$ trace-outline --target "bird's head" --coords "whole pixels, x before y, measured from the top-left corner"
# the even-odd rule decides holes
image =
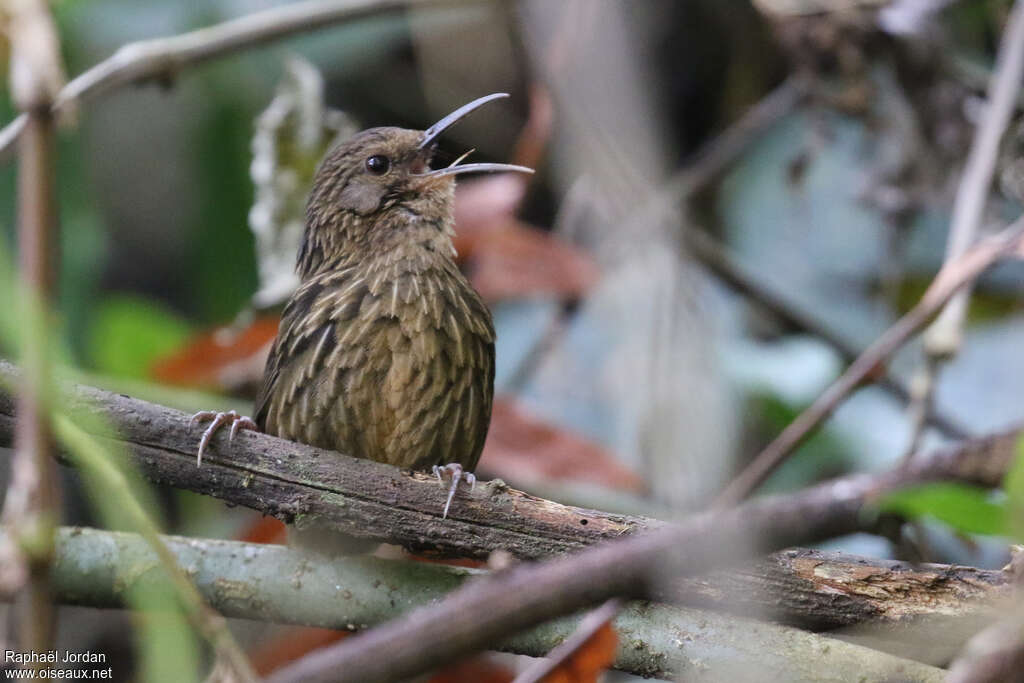
[[[532,169],[509,164],[485,163],[459,164],[468,153],[443,168],[430,168],[437,137],[446,129],[482,105],[508,94],[497,93],[473,101],[454,111],[424,131],[385,127],[365,130],[344,141],[327,154],[317,171],[307,205],[306,230],[299,254],[298,269],[304,279],[322,264],[386,250],[408,238],[436,231],[438,239],[449,239],[453,217],[454,177],[461,173],[507,171],[533,173]]]

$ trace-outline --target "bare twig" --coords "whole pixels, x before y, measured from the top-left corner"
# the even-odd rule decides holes
[[[841,402],[885,363],[889,356],[930,320],[953,295],[976,278],[993,263],[1019,252],[1024,234],[1024,217],[997,235],[986,239],[943,267],[917,304],[887,330],[852,363],[846,371],[834,382],[774,440],[729,484],[716,501],[716,508],[734,504],[747,496],[818,426],[836,409]]]
[[[1015,108],[1024,72],[1024,2],[1017,2],[1012,10],[996,60],[996,66],[989,84],[988,101],[974,138],[954,202],[946,253],[947,264],[959,258],[977,238],[995,170],[1001,140]],[[911,407],[912,435],[906,451],[906,458],[913,457],[919,447],[925,424],[923,417],[932,406],[935,387],[943,364],[958,352],[963,342],[963,328],[970,297],[971,284],[967,284],[950,299],[923,336],[923,350],[926,357],[914,380],[915,390]]]
[[[415,4],[431,4],[448,5],[471,2],[475,0],[306,0],[268,9],[176,36],[135,42],[123,46],[109,58],[76,77],[61,90],[54,103],[55,114],[65,110],[73,103],[87,100],[125,85],[172,78],[186,68],[212,59],[289,36],[380,13],[399,9]],[[25,129],[28,118],[22,114],[0,131],[0,160],[4,156]]]
[[[791,76],[748,110],[743,116],[719,135],[700,148],[683,168],[673,174],[666,184],[665,192],[679,201],[691,198],[710,184],[726,170],[755,142],[770,128],[790,113],[806,99],[810,86],[800,76]]]
[[[11,46],[10,73],[11,94],[27,124],[19,147],[18,202],[19,262],[23,311],[27,323],[21,345],[25,374],[18,403],[23,419],[19,421],[11,479],[3,511],[3,522],[12,532],[18,549],[5,548],[27,562],[27,580],[17,602],[20,648],[26,652],[44,652],[51,648],[56,624],[49,577],[54,546],[53,534],[61,512],[49,430],[43,406],[45,394],[50,383],[47,323],[42,304],[53,297],[56,232],[53,190],[53,120],[49,109],[63,81],[58,36],[46,3],[39,0],[16,0],[7,3],[7,36]],[[30,666],[37,669],[46,668],[46,663],[33,662]]]
[[[1024,2],[1016,2],[1010,16],[1003,38],[989,90],[988,103],[971,147],[962,178],[955,198],[946,255],[947,262],[951,262],[965,253],[976,239],[991,185],[1000,142],[1012,114],[1024,74]],[[964,289],[950,300],[925,335],[925,350],[931,355],[940,357],[954,355],[962,344],[962,326],[970,293]]]

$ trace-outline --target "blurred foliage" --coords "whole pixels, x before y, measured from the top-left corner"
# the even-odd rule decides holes
[[[180,347],[193,331],[235,318],[257,288],[257,267],[247,217],[254,198],[249,173],[254,118],[271,99],[287,53],[302,54],[324,72],[327,101],[368,124],[422,124],[428,109],[452,93],[422,92],[425,82],[458,89],[479,87],[491,74],[473,80],[455,70],[424,80],[414,41],[449,40],[474,21],[493,21],[486,8],[450,8],[419,18],[415,37],[408,17],[397,13],[299,37],[200,66],[163,85],[130,88],[84,105],[58,138],[57,179],[62,251],[57,348],[97,375],[76,375],[81,380],[186,410],[241,408],[241,402],[147,383],[152,360]],[[897,177],[883,189],[914,190],[902,180],[915,175],[911,157],[884,164],[885,150],[899,150],[905,130],[885,131],[907,101],[932,102],[905,91],[892,73],[892,44],[850,42],[844,32],[822,22],[809,34],[844,38],[820,49],[856,52],[871,67],[852,75],[823,70],[817,101],[785,119],[753,147],[701,205],[701,222],[724,236],[728,244],[824,320],[864,342],[919,298],[941,257],[948,216],[940,205],[931,227],[916,222],[897,235],[879,208],[863,202],[865,178]],[[796,68],[776,43],[778,31],[746,1],[696,0],[685,3],[654,2],[636,12],[658,18],[656,35],[640,50],[653,61],[651,78],[666,110],[668,135],[679,139],[681,151],[693,151]],[[79,74],[129,40],[179,33],[268,5],[258,0],[174,3],[151,0],[60,0],[54,4],[69,75]],[[882,508],[914,519],[935,518],[963,532],[1023,537],[1024,467],[1018,464],[1000,495],[950,483],[920,487],[887,497]],[[865,434],[897,443],[903,436],[878,427],[878,412],[866,412],[852,429],[843,414],[803,445],[760,489],[760,493],[791,490],[878,460],[876,444],[859,438]],[[138,640],[143,680],[193,680],[197,669],[198,645],[167,585],[132,596],[140,628]],[[990,65],[1009,0],[955,2],[941,23],[956,58],[971,59],[983,73]],[[748,454],[786,426],[804,408],[781,389],[811,366],[811,356],[795,354],[778,365],[784,381],[744,394]],[[971,323],[1019,318],[1020,303],[998,287],[982,287],[972,302]],[[892,298],[875,285],[887,266],[882,251],[905,237],[927,257],[906,263]],[[0,252],[14,246],[16,164],[0,164]],[[227,518],[220,503],[182,493],[171,500],[184,511],[173,516],[191,529],[208,528],[203,517]],[[88,496],[107,526],[131,528],[108,490],[94,482]],[[9,353],[19,326],[15,305],[0,307],[0,350]],[[875,109],[869,113],[827,101],[833,91],[873,93]],[[534,336],[502,333],[499,360],[528,353]],[[544,69],[542,55],[520,54],[518,90]],[[118,464],[152,515],[159,511],[152,489],[125,469]],[[581,396],[572,395],[571,410],[595,422],[610,422]],[[982,353],[999,379],[1012,374],[1013,358]],[[5,88],[0,87],[0,120],[15,117]],[[554,201],[530,217],[540,225],[553,222]],[[0,290],[15,293],[5,261],[0,257]],[[137,207],[150,197],[166,200],[158,216]],[[803,182],[786,182],[786,167],[804,163]],[[960,383],[950,390],[962,409],[972,403]],[[983,389],[994,405],[1012,405],[991,385]],[[159,139],[140,140],[128,134],[138,125]],[[957,410],[973,426],[986,427],[975,414]],[[975,401],[986,418],[999,417],[991,407]],[[122,139],[136,140],[137,150],[117,148]],[[816,392],[819,376],[808,376],[803,383]],[[752,336],[746,319],[733,334]],[[120,155],[144,162],[140,173]],[[159,115],[152,123],[138,120],[155,109]],[[531,194],[556,193],[555,182]],[[844,77],[861,87],[836,88]],[[541,167],[535,185],[550,181]],[[482,144],[500,147],[500,134]],[[889,416],[901,408],[886,404]]]
[[[105,298],[97,304],[88,332],[88,362],[99,371],[113,376],[143,379],[148,377],[154,360],[179,347],[192,332],[190,325],[183,319],[157,303],[134,295],[120,295]]]
[[[191,227],[190,246],[182,274],[189,284],[191,303],[202,319],[212,322],[229,320],[243,308],[257,287],[257,273],[253,250],[253,237],[247,226],[247,217],[253,194],[248,175],[250,140],[253,128],[252,111],[234,96],[235,91],[230,85],[231,73],[223,69],[217,69],[203,77],[203,91],[210,99],[204,118],[193,123],[196,127],[194,167],[199,191],[196,199],[200,221]]]
[[[135,558],[135,564],[126,566],[125,571],[135,575],[126,599],[133,609],[133,619],[137,627],[134,634],[143,681],[198,681],[199,647],[197,634],[189,623],[182,597],[173,585],[166,567],[151,559]],[[124,454],[110,445],[104,446],[79,425],[92,422],[95,429],[97,417],[78,415],[73,419],[57,411],[52,417],[57,437],[73,462],[81,472],[89,500],[106,528],[131,531],[145,535],[159,530],[159,510],[152,486],[134,471]]]
[[[952,482],[940,482],[913,487],[886,496],[878,505],[880,510],[897,514],[911,520],[926,519],[938,520],[958,531],[966,533],[1007,537],[1019,542],[1024,541],[1024,436],[1017,443],[1017,456],[1014,466],[1004,479],[1002,492],[994,492],[974,486]]]
[[[159,528],[162,516],[153,487],[133,470],[124,454],[108,444],[104,447],[80,425],[91,424],[94,431],[106,428],[95,414],[70,414],[55,385],[43,391],[46,408],[64,453],[79,468],[89,502],[106,528],[136,531]],[[192,681],[198,679],[199,663],[197,638],[185,616],[184,608],[161,566],[144,563],[131,569],[145,575],[147,580],[134,583],[126,598],[135,611],[136,635],[142,681]],[[49,312],[33,306],[31,297],[16,294],[21,287],[13,281],[8,252],[0,247],[0,289],[14,294],[13,305],[0,307],[0,348],[13,350],[16,363],[18,359],[18,350],[40,342],[31,335],[49,333],[52,322]],[[51,366],[60,371],[65,365],[59,345],[50,344]],[[142,328],[122,329],[128,336]],[[38,317],[44,321],[42,325],[31,324]]]
[[[953,482],[942,482],[910,488],[890,495],[879,505],[881,510],[894,513],[913,520],[928,518],[938,520],[964,533],[1005,536],[1010,534],[1006,505],[989,490]]]

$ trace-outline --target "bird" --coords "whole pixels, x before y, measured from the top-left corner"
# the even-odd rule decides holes
[[[209,422],[198,443],[197,466],[218,429],[230,425],[229,442],[240,429],[249,429],[410,470],[431,470],[443,486],[450,479],[442,517],[446,518],[460,482],[475,486],[474,468],[479,460],[490,422],[495,368],[495,330],[489,309],[455,263],[453,202],[456,175],[473,172],[534,172],[528,167],[498,163],[463,163],[469,151],[442,168],[430,168],[440,134],[472,112],[508,94],[494,93],[465,104],[422,131],[391,127],[370,128],[352,136],[327,152],[316,173],[307,203],[304,233],[295,266],[301,282],[287,303],[267,360],[253,418],[233,412],[202,411],[192,416],[192,424]]]

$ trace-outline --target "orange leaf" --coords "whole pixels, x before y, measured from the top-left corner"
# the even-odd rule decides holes
[[[429,679],[429,683],[510,683],[514,678],[514,674],[507,668],[486,655],[477,655],[449,665],[438,671]]]
[[[643,479],[623,465],[602,447],[568,430],[551,424],[525,410],[515,399],[507,396],[500,396],[495,399],[490,427],[481,462],[481,469],[490,477],[501,477],[527,487],[531,481],[567,480],[592,483],[619,490],[641,493],[647,489]]]
[[[599,676],[614,663],[618,640],[617,635],[609,620],[593,633],[584,643],[547,675],[541,679],[542,683],[596,683]]]
[[[516,173],[501,173],[460,183],[457,189],[454,209],[456,230],[455,245],[460,259],[466,259],[471,257],[480,238],[485,234],[501,227],[513,220],[527,189],[527,176]]]
[[[286,528],[283,522],[273,517],[261,516],[245,528],[236,536],[236,540],[252,543],[285,545],[286,535]]]
[[[170,384],[228,391],[258,383],[262,376],[267,354],[277,332],[279,318],[275,316],[266,316],[257,319],[244,328],[221,327],[197,336],[183,349],[155,363],[152,372],[154,378]]]
[[[479,235],[468,260],[470,280],[484,299],[491,301],[540,295],[549,295],[564,299],[578,299],[595,284],[599,276],[599,268],[587,254],[556,237],[520,221],[513,220]]]

